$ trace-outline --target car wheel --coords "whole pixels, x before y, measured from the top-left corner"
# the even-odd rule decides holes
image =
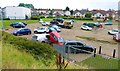
[[[16,36],[20,36],[20,34],[16,34]]]
[[[109,31],[108,33],[110,35],[111,35]]]
[[[35,34],[37,34],[37,31],[34,31]]]
[[[28,32],[28,35],[32,34],[30,33],[32,32]]]

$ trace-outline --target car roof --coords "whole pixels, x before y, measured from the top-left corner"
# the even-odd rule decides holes
[[[56,35],[57,38],[61,37],[59,33],[54,31],[55,32],[51,32],[50,34],[54,33],[52,34]]]
[[[85,43],[81,41],[71,40],[67,40],[65,41],[66,43],[77,42],[84,43],[85,45]]]
[[[37,36],[48,35],[50,34],[34,34],[33,37],[34,35]]]
[[[26,29],[30,29],[28,28],[21,28],[19,29],[18,30]]]

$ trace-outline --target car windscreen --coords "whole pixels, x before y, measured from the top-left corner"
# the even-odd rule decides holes
[[[58,42],[64,42],[64,40],[61,36],[59,39],[58,37]]]
[[[38,28],[38,30],[45,30],[45,28]]]
[[[114,32],[118,32],[118,30],[111,30]]]

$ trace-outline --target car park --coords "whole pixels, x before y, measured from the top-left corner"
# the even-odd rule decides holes
[[[12,23],[10,26],[14,28],[24,28],[26,26],[25,23],[19,22],[14,22],[16,23]]]
[[[39,27],[36,29],[34,29],[34,33],[45,33],[47,31],[47,27]]]
[[[86,44],[80,41],[67,40],[65,41],[64,46],[65,46],[65,51],[68,52],[68,49],[70,49],[71,52],[74,52],[75,49],[72,49],[75,48],[78,49],[76,52],[81,52],[83,49],[85,51],[93,52],[95,48],[89,45],[86,45]],[[73,48],[70,48],[70,47],[73,47]],[[79,49],[81,49],[79,50]],[[80,50],[81,50],[81,51]]]
[[[120,32],[120,30],[116,29],[112,29],[114,30],[110,30],[109,29],[108,34],[113,35],[114,35]]]
[[[20,35],[28,35],[32,33],[30,29],[28,28],[20,28],[20,29],[13,31],[12,34],[17,36]]]
[[[113,40],[120,42],[120,33],[113,35]]]
[[[90,30],[91,32],[92,28],[84,25],[80,27],[82,28],[80,29],[85,30]]]

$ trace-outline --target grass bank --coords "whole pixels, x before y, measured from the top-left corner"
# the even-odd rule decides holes
[[[110,59],[104,58],[101,56],[96,55],[98,56],[94,57],[91,57],[81,62],[77,63],[77,64],[85,66],[83,65],[85,65],[89,68],[96,69],[118,69],[119,68],[118,65],[120,60],[114,59]]]
[[[93,41],[104,43],[114,44],[118,44],[118,42],[110,41],[105,40],[101,40],[91,37],[80,36],[76,36],[76,37],[88,40]]]
[[[50,69],[55,68],[56,68],[54,61],[50,64],[47,66],[44,64],[42,60],[36,60],[31,54],[24,52],[26,51],[21,51],[15,48],[19,48],[15,46],[7,43],[3,43],[2,49],[3,47],[2,52],[2,56],[3,54],[2,59],[2,68],[5,69],[47,69],[52,68]]]

